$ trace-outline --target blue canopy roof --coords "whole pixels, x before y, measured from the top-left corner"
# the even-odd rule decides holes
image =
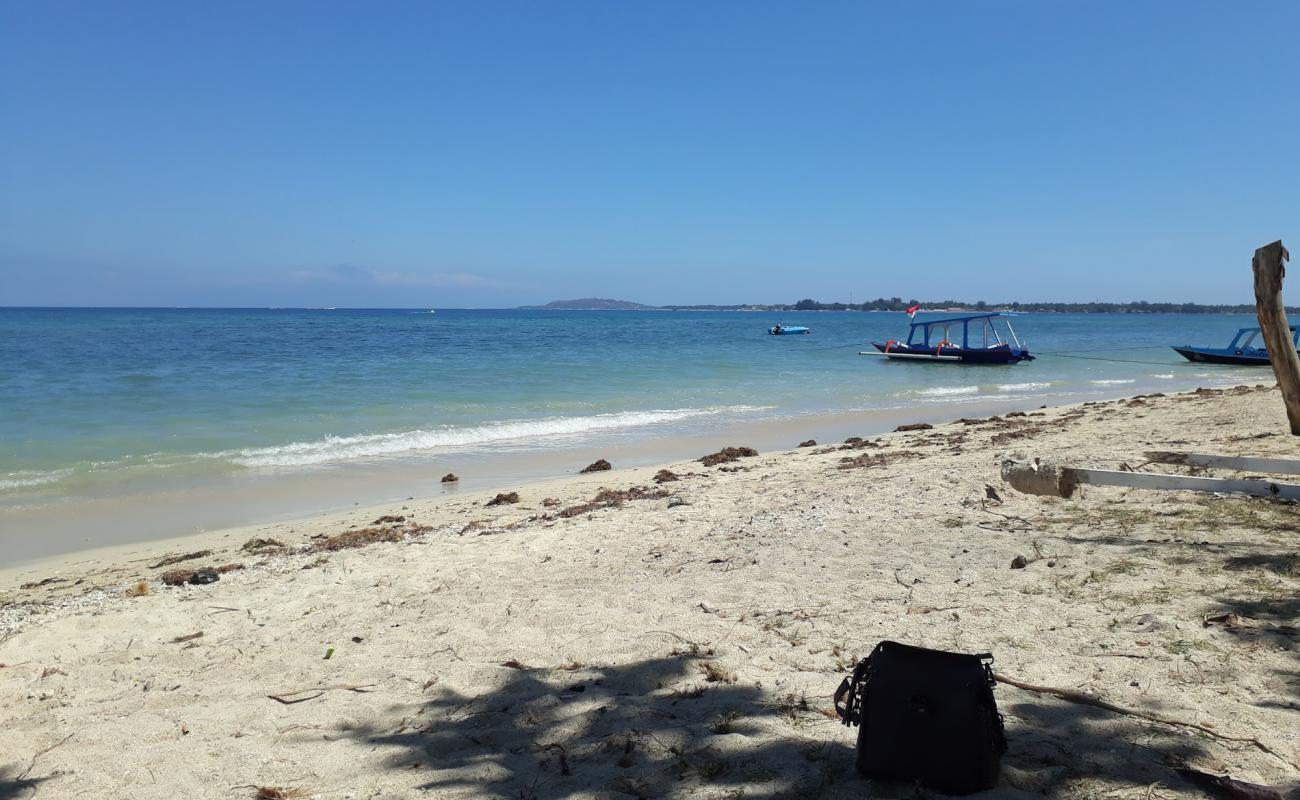
[[[929,326],[939,324],[964,323],[976,320],[988,319],[1008,317],[1014,315],[1004,312],[994,312],[990,313],[944,318],[938,319],[912,322],[912,327],[921,326]]]

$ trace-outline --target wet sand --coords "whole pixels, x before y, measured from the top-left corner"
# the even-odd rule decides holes
[[[23,508],[0,508],[0,540],[5,556],[0,573],[57,557],[65,564],[75,563],[85,553],[165,541],[269,522],[280,522],[400,501],[409,497],[436,497],[451,493],[544,482],[572,474],[601,457],[621,467],[643,467],[679,461],[742,440],[765,452],[790,445],[792,437],[832,439],[879,434],[906,422],[943,422],[962,415],[979,416],[1038,408],[1039,399],[1019,397],[1001,401],[923,405],[914,407],[733,422],[703,434],[626,439],[581,446],[554,443],[547,450],[502,448],[496,451],[448,454],[435,457],[333,465],[296,469],[253,469],[233,475],[178,478],[113,488],[113,495],[87,497]],[[453,471],[461,480],[451,487],[440,483],[441,476]]]

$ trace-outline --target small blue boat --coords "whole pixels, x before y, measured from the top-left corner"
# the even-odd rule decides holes
[[[1202,363],[1253,366],[1267,366],[1271,364],[1267,348],[1253,345],[1261,331],[1258,327],[1240,329],[1226,348],[1199,347],[1190,345],[1172,346],[1174,350],[1190,361]],[[1290,326],[1293,346],[1300,346],[1300,334],[1295,326]]]
[[[778,323],[768,330],[769,335],[783,335],[806,334],[811,334],[810,328],[802,326],[785,326]]]
[[[948,318],[912,323],[906,343],[891,339],[884,343],[872,342],[872,346],[882,354],[891,359],[953,363],[987,364],[1011,364],[1035,359],[1019,340],[1005,313],[985,314]],[[1005,339],[996,322],[1006,329]],[[875,355],[865,351],[862,355]]]

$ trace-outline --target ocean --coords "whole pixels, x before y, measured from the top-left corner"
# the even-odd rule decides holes
[[[1139,393],[1272,380],[1269,370],[1191,365],[1168,348],[1171,343],[1221,344],[1255,319],[1242,315],[1023,314],[1012,322],[1038,360],[1010,367],[901,363],[856,354],[871,340],[905,339],[909,320],[901,313],[823,312],[595,312],[530,310],[0,309],[0,526],[99,541],[76,522],[92,510],[116,509],[121,528],[154,537],[177,525],[177,511],[151,522],[145,507],[189,507],[194,529],[442,489],[436,479],[446,471],[464,472],[471,487],[580,468],[557,456],[622,448],[632,462],[678,454],[637,444],[743,434],[749,425],[781,433],[791,447],[826,419],[851,420],[861,434],[887,429],[897,419],[959,417],[969,408],[1009,409]],[[812,335],[772,337],[765,332],[774,322],[811,327]]]

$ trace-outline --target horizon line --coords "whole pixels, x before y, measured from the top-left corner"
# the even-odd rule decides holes
[[[0,311],[15,310],[147,310],[152,311],[191,310],[286,311],[423,311],[437,310],[458,311],[482,310],[487,311],[524,310],[562,311],[648,311],[674,309],[741,308],[761,308],[775,306],[795,306],[798,301],[766,303],[675,303],[659,305],[639,304],[643,308],[617,309],[583,308],[549,308],[545,305],[481,306],[272,306],[178,305],[0,305]],[[995,310],[1017,303],[1021,305],[1076,305],[1099,304],[1127,306],[1147,305],[1188,305],[1214,308],[1255,306],[1254,302],[1232,303],[1207,303],[1195,301],[1141,300],[1123,301],[1099,300],[1076,301],[1039,300],[1035,301],[1010,301],[1003,303],[984,302],[983,309],[976,308],[976,303],[962,303],[925,308],[923,301],[921,312],[955,310]],[[780,309],[804,312],[836,311],[870,313],[856,308],[839,309]],[[865,303],[850,303],[843,301],[815,301],[822,305],[861,306]],[[1300,306],[1286,305],[1286,309],[1300,309]],[[878,312],[889,313],[889,309],[871,309]],[[1149,313],[1176,313],[1180,312],[1153,311]],[[906,313],[900,309],[896,313]]]

